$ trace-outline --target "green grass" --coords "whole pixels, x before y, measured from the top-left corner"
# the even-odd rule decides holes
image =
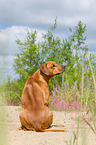
[[[91,128],[91,129],[96,135],[96,105],[94,106],[93,104],[89,104],[89,110],[91,114],[92,118],[92,122],[91,123],[89,122],[84,118],[83,119],[87,125]]]
[[[65,141],[66,145],[78,145],[78,140],[79,128],[80,120],[78,116],[77,130],[76,133],[74,130],[73,133],[73,137],[71,137],[70,141]]]
[[[0,95],[0,145],[7,145],[7,136],[6,133],[7,135],[6,130],[7,129],[6,126],[5,115],[4,117],[5,113],[4,100]]]

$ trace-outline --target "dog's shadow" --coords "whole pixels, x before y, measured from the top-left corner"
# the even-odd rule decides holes
[[[63,125],[54,125],[54,124],[50,126],[50,128],[55,127],[66,127]]]

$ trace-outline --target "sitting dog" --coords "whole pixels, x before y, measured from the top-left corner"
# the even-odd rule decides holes
[[[25,85],[22,96],[21,100],[22,106],[22,108],[20,113],[20,117],[21,127],[19,127],[20,131],[21,129],[26,130],[31,130],[40,132],[55,131],[60,131],[64,132],[66,130],[56,129],[51,129],[49,128],[51,125],[53,121],[53,115],[48,106],[49,91],[48,84],[49,80],[56,75],[60,74],[61,73],[65,70],[65,66],[61,65],[57,65],[55,62],[51,61],[48,62],[44,63],[33,75],[28,78],[25,84]]]

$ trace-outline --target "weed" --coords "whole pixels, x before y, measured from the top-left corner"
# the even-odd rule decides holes
[[[78,145],[78,140],[79,128],[80,120],[78,116],[77,130],[76,133],[74,130],[73,132],[73,136],[74,136],[72,141],[72,136],[70,140],[71,141],[65,141],[66,145]]]
[[[87,125],[91,128],[91,129],[96,135],[96,105],[94,106],[93,104],[89,104],[89,109],[91,113],[92,117],[92,124],[84,118],[83,119]]]

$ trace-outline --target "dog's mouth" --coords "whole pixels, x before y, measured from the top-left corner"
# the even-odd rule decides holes
[[[55,74],[58,75],[64,72],[65,69],[63,69],[63,70]]]

